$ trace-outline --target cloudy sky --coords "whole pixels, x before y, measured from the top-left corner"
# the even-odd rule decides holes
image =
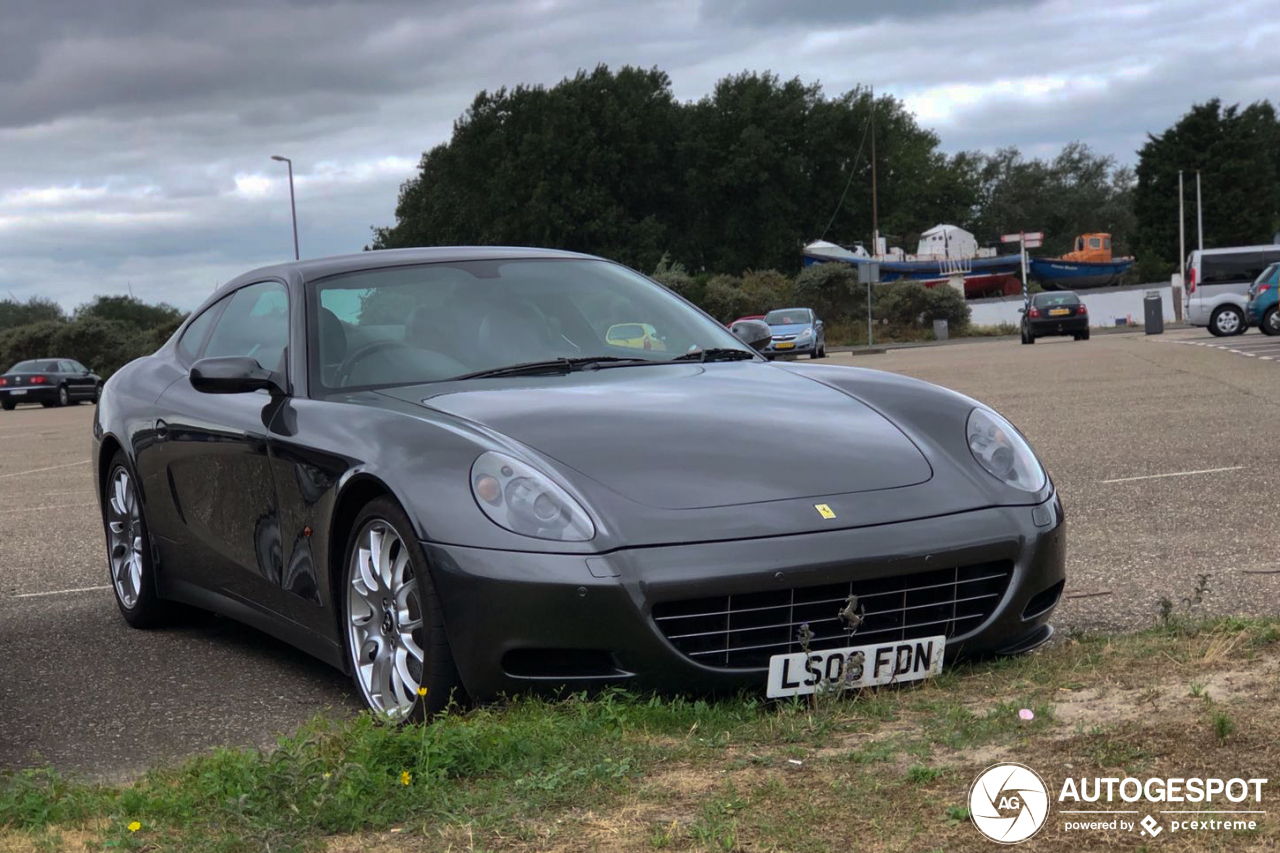
[[[698,99],[723,75],[751,68],[820,81],[831,95],[863,82],[900,98],[953,150],[1017,145],[1030,154],[1049,154],[1076,138],[1130,163],[1146,132],[1163,130],[1197,100],[1252,101],[1280,95],[1280,21],[1273,0],[1106,2],[1102,0],[647,0],[68,0],[0,1],[0,296],[45,295],[71,307],[97,293],[126,293],[194,308],[221,280],[292,255],[286,171],[272,153],[294,158],[303,257],[357,251],[370,239],[370,225],[391,223],[398,184],[411,175],[422,152],[448,137],[453,122],[479,89],[555,81],[598,62],[662,67],[682,100]]]

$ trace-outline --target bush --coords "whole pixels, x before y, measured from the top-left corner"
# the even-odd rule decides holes
[[[748,310],[748,301],[743,291],[741,280],[733,276],[715,275],[706,284],[701,306],[708,313],[722,322],[727,323],[745,314],[756,313]]]
[[[962,293],[949,285],[941,284],[929,289],[917,281],[901,281],[884,285],[878,290],[874,315],[894,325],[918,328],[931,328],[934,320],[946,319],[951,330],[960,331],[967,327],[972,313]]]
[[[136,328],[126,322],[91,316],[82,316],[72,321],[44,321],[25,325],[0,333],[0,370],[7,369],[18,361],[49,357],[62,357],[77,360],[105,379],[131,360],[152,353],[171,336],[179,320],[154,329]]]
[[[921,283],[914,281],[898,281],[879,286],[876,290],[874,313],[877,318],[885,320],[894,325],[915,327],[920,325],[920,319],[926,309],[929,291]]]
[[[775,270],[749,271],[744,273],[741,285],[745,300],[746,309],[743,314],[765,314],[774,309],[791,307],[794,300],[794,283],[790,278]]]
[[[695,286],[694,278],[690,276],[685,266],[677,261],[672,261],[665,253],[650,277],[662,284],[674,292],[686,298],[690,298]]]
[[[850,264],[831,262],[806,266],[795,279],[792,297],[797,306],[810,307],[825,321],[838,322],[852,318],[865,312],[865,302],[855,269]]]
[[[57,355],[72,358],[78,358],[72,353],[55,353],[51,351],[55,337],[65,322],[54,320],[43,320],[15,327],[0,333],[0,371],[5,371],[19,361]]]

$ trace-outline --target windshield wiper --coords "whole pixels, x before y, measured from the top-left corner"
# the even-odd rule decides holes
[[[514,364],[451,377],[448,381],[459,381],[468,379],[528,375],[562,375],[577,370],[586,370],[595,365],[602,367],[617,367],[621,366],[662,363],[651,359],[610,356],[583,356],[570,358],[564,357],[555,359]]]
[[[673,361],[696,361],[700,362],[719,361],[730,361],[754,359],[755,353],[751,351],[733,348],[713,348],[692,351],[670,360]]]

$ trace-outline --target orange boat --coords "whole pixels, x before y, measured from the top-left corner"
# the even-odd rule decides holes
[[[1030,273],[1048,289],[1091,288],[1117,284],[1121,278],[1132,266],[1133,258],[1112,258],[1111,234],[1105,233],[1091,233],[1078,236],[1075,242],[1075,250],[1057,258],[1030,258]]]

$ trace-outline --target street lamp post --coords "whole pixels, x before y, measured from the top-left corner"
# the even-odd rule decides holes
[[[300,259],[298,241],[296,207],[294,193],[294,185],[291,159],[278,155],[271,155],[272,160],[286,162],[288,168],[293,236],[295,252],[295,260]]]

